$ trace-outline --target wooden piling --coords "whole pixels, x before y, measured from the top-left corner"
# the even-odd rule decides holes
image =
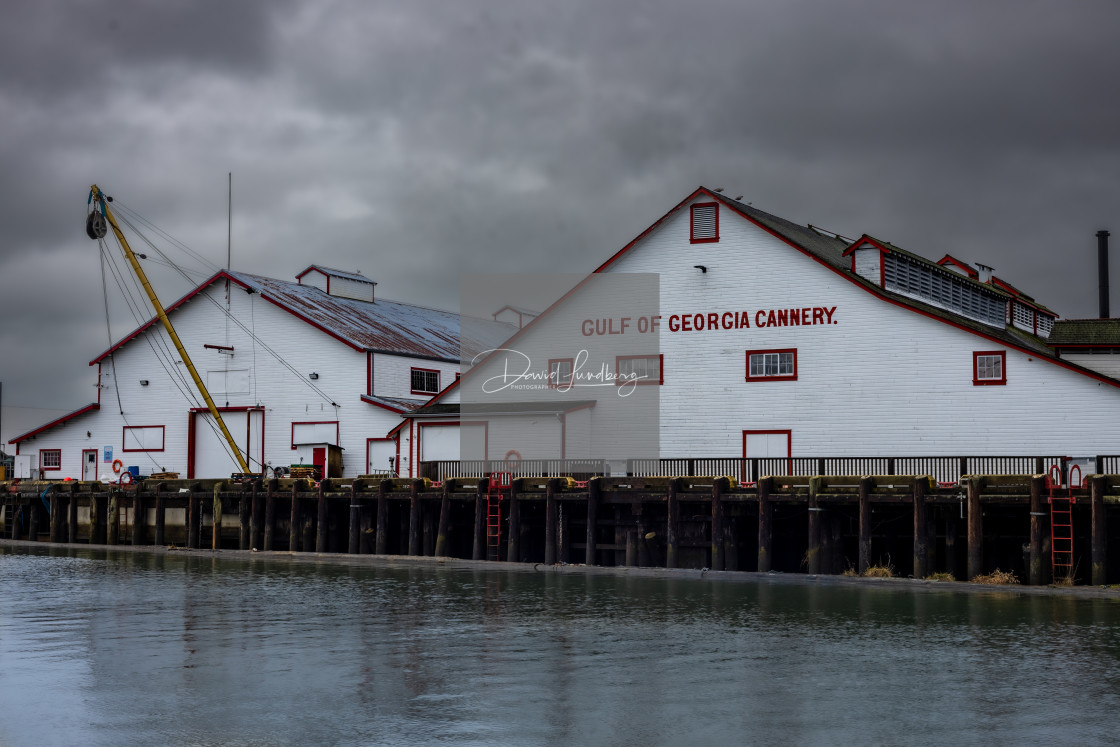
[[[29,541],[38,541],[40,504],[40,499],[37,495],[31,497],[29,505],[28,536]]]
[[[967,514],[968,522],[967,579],[969,580],[983,573],[983,558],[982,553],[983,531],[982,512],[980,498],[981,479],[977,477],[970,477],[967,482],[968,510]]]
[[[434,554],[439,557],[446,557],[449,553],[449,536],[451,517],[451,502],[450,497],[452,484],[451,480],[445,480],[443,485]]]
[[[724,489],[728,482],[725,478],[718,478],[712,482],[711,515],[711,570],[721,571],[725,569],[725,547],[724,524],[724,513],[722,499]]]
[[[871,562],[871,515],[870,496],[874,486],[874,479],[868,476],[862,476],[859,482],[858,515],[858,571],[861,575],[867,571]]]
[[[557,503],[556,494],[560,481],[556,478],[549,478],[546,483],[546,511],[545,534],[545,565],[555,565],[558,559],[557,548]]]
[[[472,560],[483,560],[486,553],[485,523],[486,501],[489,485],[489,478],[480,478],[476,487],[476,493],[472,550]]]
[[[357,479],[351,485],[350,489],[349,512],[348,535],[348,554],[360,554],[361,527],[361,506],[358,502],[357,495]]]
[[[300,548],[300,527],[301,515],[298,494],[298,481],[294,481],[291,491],[290,518],[289,531],[289,552],[297,552]]]
[[[213,493],[212,510],[212,549],[215,550],[221,549],[221,535],[223,512],[223,506],[221,492],[224,487],[223,482],[218,482],[214,487]]]
[[[638,567],[638,551],[637,547],[638,539],[638,530],[634,529],[625,529],[625,565],[628,567]]]
[[[945,571],[951,575],[954,579],[958,578],[958,551],[957,547],[960,522],[956,515],[957,508],[949,506],[945,524]]]
[[[667,544],[666,563],[666,568],[677,568],[680,562],[679,553],[680,512],[679,505],[679,494],[683,485],[683,480],[678,477],[670,480],[668,487],[667,510],[667,529],[666,540]]]
[[[928,536],[929,532],[928,521],[928,513],[925,499],[926,495],[927,479],[916,476],[913,483],[912,497],[913,501],[913,576],[919,580],[929,575],[928,556]]]
[[[516,491],[511,489],[509,497],[509,511],[508,542],[506,560],[510,562],[521,562],[521,544],[520,542],[522,526],[521,519],[521,502],[516,496]]]
[[[138,486],[132,493],[132,517],[131,536],[130,541],[133,546],[139,546],[145,544],[146,526],[146,520],[144,502],[144,494]]]
[[[432,510],[431,502],[425,503],[422,499],[421,503],[422,533],[422,555],[428,557],[435,556],[435,546],[437,529],[433,518],[434,514]]]
[[[387,492],[391,490],[393,482],[387,479],[380,482],[377,503],[377,507],[375,531],[375,554],[382,555],[386,554],[387,550],[387,513],[388,515]]]
[[[155,489],[155,534],[154,541],[155,545],[160,546],[165,545],[166,541],[165,535],[166,525],[166,510],[165,499],[163,491],[164,486],[163,483],[158,483]]]
[[[77,520],[78,497],[77,493],[72,488],[67,504],[67,542],[73,544],[77,542],[78,519]]]
[[[119,541],[119,493],[114,489],[110,494],[108,505],[107,518],[107,525],[106,544],[111,545],[117,545]],[[35,533],[34,529],[37,523],[37,511],[34,511],[36,507],[32,504],[33,511],[31,517],[32,525],[31,539],[35,539]]]
[[[276,489],[278,486],[277,480],[273,479],[268,482],[265,498],[263,538],[261,549],[264,551],[272,551],[274,548],[274,543],[276,512]]]
[[[250,526],[249,545],[249,549],[257,549],[263,547],[263,538],[264,508],[262,504],[262,498],[259,491],[259,483],[254,480],[250,487],[250,517],[249,522]]]
[[[1106,484],[1106,478],[1102,475],[1095,475],[1090,480],[1091,524],[1091,583],[1098,586],[1106,584],[1107,552],[1106,523],[1106,511],[1104,501],[1104,495]]]
[[[587,526],[586,531],[585,565],[592,566],[596,564],[596,525],[598,510],[601,494],[601,480],[597,477],[592,477],[588,482]]]
[[[773,487],[773,477],[766,476],[758,480],[757,486],[759,501],[758,536],[758,548],[757,571],[766,573],[772,571],[772,544],[773,506],[770,497]]]
[[[1040,474],[1032,477],[1030,483],[1030,537],[1029,544],[1030,548],[1028,577],[1030,585],[1040,585],[1044,584],[1042,546],[1043,524],[1046,514],[1043,510],[1042,495],[1045,485],[1045,477]]]
[[[819,574],[821,566],[821,545],[820,509],[817,495],[820,489],[821,481],[821,476],[810,477],[808,501],[808,548],[806,554],[807,573],[812,574]]]
[[[193,485],[189,492],[187,518],[188,525],[187,538],[187,545],[189,548],[196,549],[200,547],[200,498]]]
[[[60,499],[59,495],[52,493],[50,497],[49,541],[53,543],[62,542],[62,511],[60,505]]]
[[[252,528],[251,523],[252,502],[251,497],[245,494],[244,487],[239,497],[238,508],[238,518],[239,522],[238,543],[239,549],[243,551],[251,549]]]
[[[420,534],[421,530],[420,521],[420,501],[419,494],[423,484],[422,480],[414,479],[411,483],[408,546],[408,556],[417,556],[421,555]]]
[[[328,552],[328,536],[329,522],[327,501],[325,491],[328,480],[324,478],[320,480],[317,489],[317,530],[315,544],[315,553],[324,553]]]
[[[366,555],[373,553],[374,532],[373,525],[373,508],[368,500],[363,500],[361,503],[360,516],[360,530],[359,553]]]

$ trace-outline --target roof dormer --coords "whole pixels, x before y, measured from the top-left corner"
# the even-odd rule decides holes
[[[937,264],[948,269],[952,270],[972,279],[978,279],[979,274],[977,270],[969,264],[963,261],[956,259],[947,253]]]
[[[306,285],[318,288],[329,295],[341,298],[373,302],[375,282],[365,277],[359,272],[348,272],[316,265],[312,265],[296,276],[300,285]]]

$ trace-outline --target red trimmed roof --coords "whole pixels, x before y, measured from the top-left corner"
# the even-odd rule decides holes
[[[10,440],[9,443],[16,444],[57,426],[65,424],[65,423],[91,411],[99,410],[100,406],[97,402],[91,404],[67,414],[33,430]]]
[[[469,326],[472,331],[481,332],[487,339],[462,340],[458,313],[382,299],[375,302],[362,301],[332,296],[312,286],[234,271],[221,271],[166,308],[169,315],[217,281],[226,279],[246,290],[258,293],[264,299],[356,350],[391,354],[451,362],[459,362],[462,350],[483,350],[495,347],[506,339],[514,330],[512,326],[492,321],[480,321]],[[96,364],[157,323],[159,319],[154,317],[90,362]]]
[[[890,253],[891,249],[872,237],[865,234],[861,238],[851,243],[841,254],[841,256],[849,256],[857,249],[862,247],[866,244],[869,244],[883,253]]]
[[[973,279],[978,279],[979,275],[978,271],[967,263],[957,259],[948,254],[936,263],[942,266],[952,264],[965,272],[967,276]]]

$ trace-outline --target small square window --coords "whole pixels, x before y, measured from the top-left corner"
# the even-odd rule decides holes
[[[418,394],[435,394],[439,392],[439,381],[440,375],[438,370],[415,368],[411,368],[411,393]]]
[[[691,243],[717,242],[719,238],[719,207],[716,202],[695,204],[691,206],[691,230],[690,239]]]
[[[566,389],[571,387],[573,383],[573,376],[574,360],[570,358],[563,359],[549,359],[549,366],[548,383],[550,388],[557,388]]]
[[[40,470],[61,470],[61,449],[45,449],[40,451]]]
[[[746,351],[747,361],[746,381],[789,381],[797,379],[797,349],[785,349],[783,350],[750,350]]]
[[[1006,385],[1006,351],[982,351],[974,353],[974,385]]]
[[[620,356],[616,358],[617,385],[658,385],[663,384],[663,354],[648,356]]]

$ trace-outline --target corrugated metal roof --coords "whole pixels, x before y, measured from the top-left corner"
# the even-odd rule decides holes
[[[383,299],[370,302],[331,296],[317,288],[241,272],[230,272],[231,276],[289,310],[323,328],[355,347],[367,350],[459,362],[461,349],[473,354],[500,345],[516,331],[516,327],[491,320],[474,320],[469,326],[471,334],[479,335],[472,339],[460,340],[460,315],[454,312]]]
[[[452,362],[459,362],[462,349],[470,356],[498,346],[517,331],[516,327],[492,320],[471,321],[469,338],[460,341],[460,316],[453,312],[382,299],[372,302],[331,296],[316,287],[235,271],[221,271],[166,309],[170,313],[218,280],[228,278],[356,349]],[[95,364],[158,321],[153,318],[90,362]]]

